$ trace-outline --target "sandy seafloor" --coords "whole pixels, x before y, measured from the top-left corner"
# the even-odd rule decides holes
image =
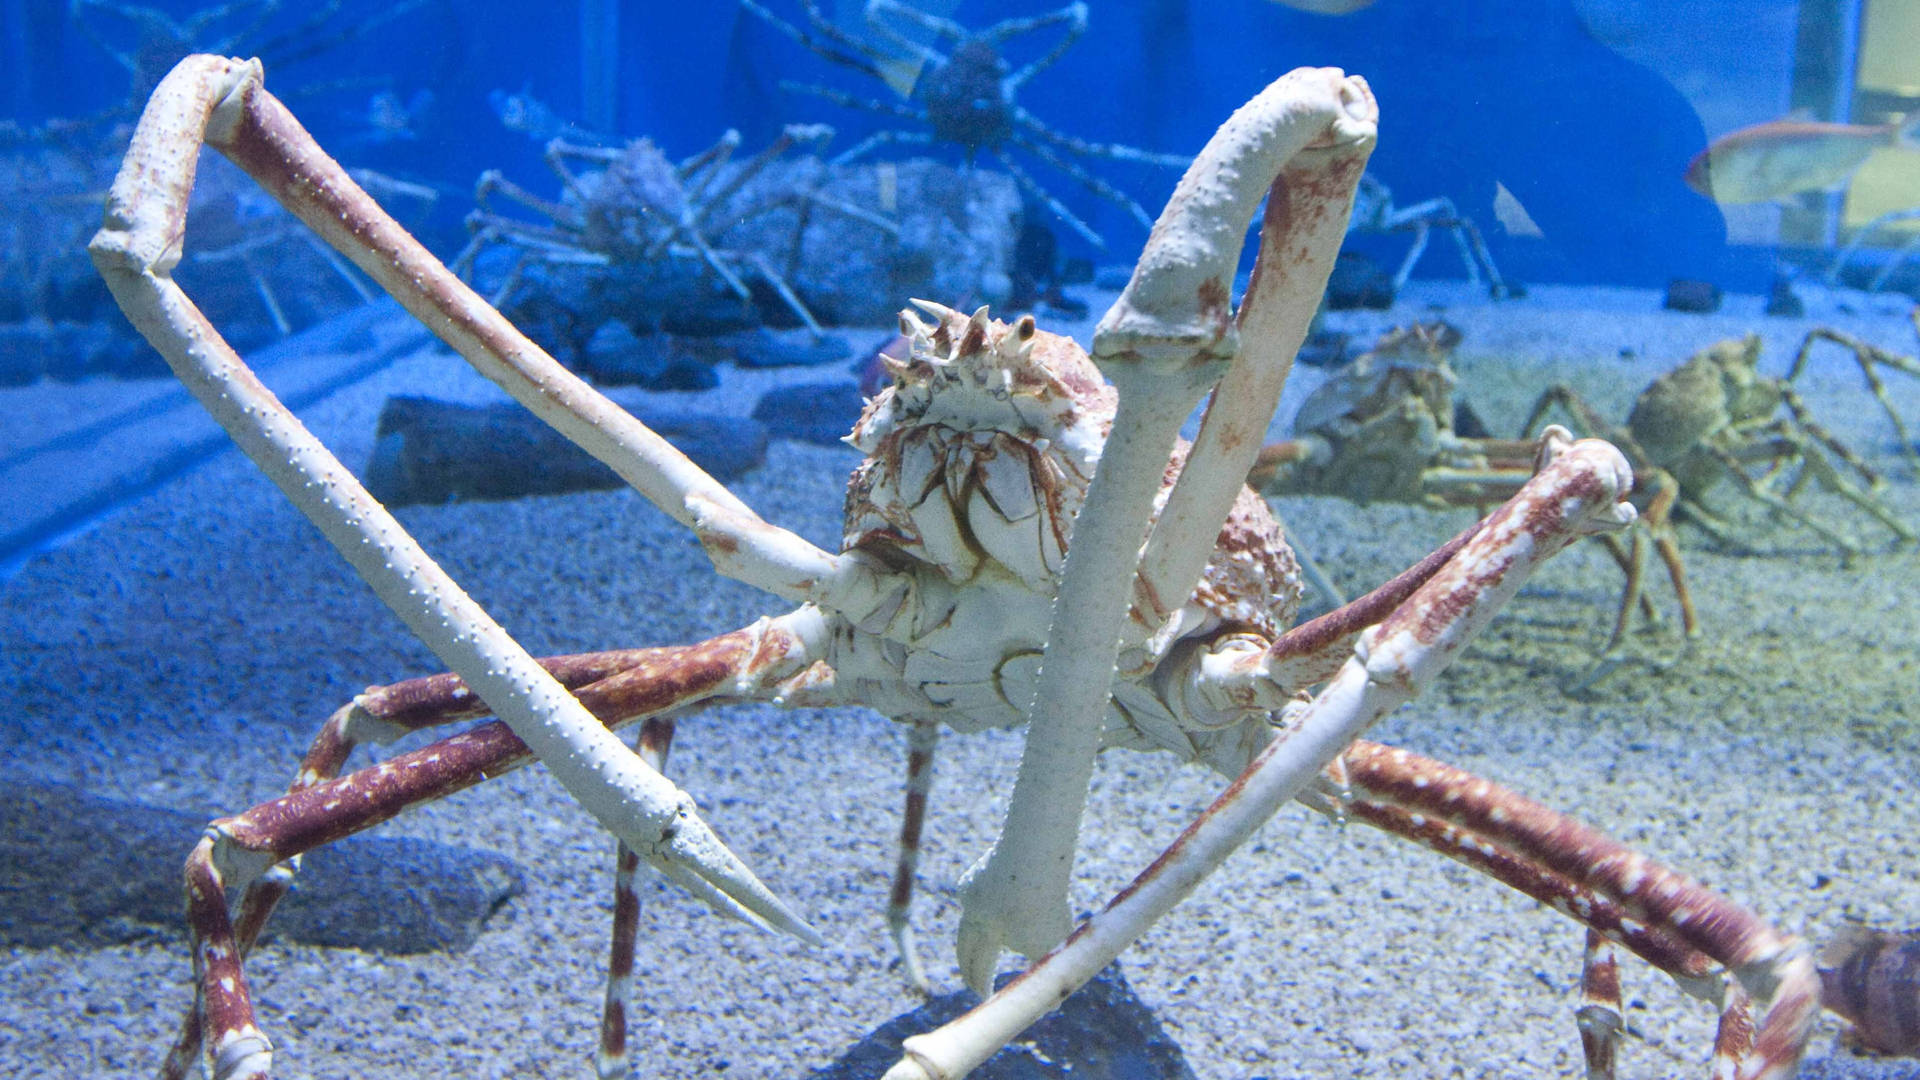
[[[1876,553],[1847,565],[1803,532],[1763,529],[1768,557],[1724,553],[1690,528],[1682,537],[1706,636],[1680,659],[1672,635],[1637,638],[1634,663],[1580,699],[1555,688],[1593,658],[1609,626],[1620,576],[1596,544],[1579,545],[1550,564],[1429,694],[1381,723],[1374,735],[1457,763],[1576,813],[1818,941],[1848,920],[1901,928],[1920,922],[1920,556],[1817,493],[1808,502],[1868,538]],[[35,777],[210,815],[278,795],[316,725],[362,686],[435,670],[433,662],[252,467],[231,452],[127,508],[5,582],[0,779]],[[1127,973],[1204,1077],[1578,1076],[1581,1063],[1573,1022],[1582,934],[1565,919],[1458,866],[1357,825],[1342,828],[1293,806],[1122,959]],[[877,714],[734,707],[682,721],[671,768],[728,842],[828,938],[819,950],[724,921],[665,886],[644,892],[636,1076],[803,1076],[915,1001],[894,970],[882,916],[901,799],[904,736]],[[248,965],[281,1077],[590,1076],[609,908],[610,843],[540,769],[528,769],[404,816],[385,830],[504,852],[528,870],[529,884],[465,954],[397,957],[270,943]],[[399,517],[535,653],[689,641],[741,626],[777,603],[712,575],[692,538],[629,492],[404,509]],[[1363,335],[1440,313],[1467,332],[1456,362],[1465,398],[1503,435],[1547,381],[1569,380],[1616,418],[1651,378],[1718,337],[1760,330],[1776,373],[1813,320],[1764,319],[1750,297],[1711,317],[1658,312],[1656,294],[1538,288],[1528,301],[1492,305],[1428,286],[1391,312],[1339,314],[1333,324]],[[181,942],[0,954],[0,1069],[13,1078],[148,1075],[189,999],[189,961]],[[942,741],[915,918],[935,984],[953,988],[954,882],[994,834],[1016,768],[1020,735],[1006,732]],[[1097,767],[1074,900],[1089,910],[1139,870],[1223,784],[1167,757],[1115,752]],[[1467,514],[1294,499],[1283,516],[1344,588],[1355,593],[1408,565],[1466,523]],[[1630,962],[1624,1077],[1704,1076],[1715,1013],[1642,965]],[[833,547],[851,450],[782,443],[735,489],[771,520]],[[356,469],[368,459],[377,408],[389,392],[497,397],[446,353],[415,356],[306,410],[304,417]],[[1815,413],[1889,475],[1887,503],[1920,524],[1920,489],[1850,362],[1836,349],[1801,384]],[[1920,1076],[1920,1064],[1851,1060],[1828,1018],[1814,1036],[1809,1073]],[[730,373],[721,392],[672,397],[691,408],[744,408],[767,386],[820,373]],[[1877,315],[1814,314],[1905,353],[1917,344],[1899,306]],[[1920,427],[1920,384],[1888,376],[1904,416]],[[1322,376],[1301,368],[1281,416]],[[172,864],[184,849],[135,853]]]

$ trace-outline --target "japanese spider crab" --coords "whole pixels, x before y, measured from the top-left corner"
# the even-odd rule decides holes
[[[791,125],[766,148],[741,163],[732,160],[741,136],[730,129],[712,147],[676,163],[649,139],[636,139],[621,149],[582,145],[556,138],[546,146],[545,161],[563,185],[559,201],[543,199],[492,170],[482,175],[476,190],[477,210],[467,218],[474,238],[453,264],[466,273],[482,250],[494,244],[512,244],[523,253],[491,298],[497,305],[515,290],[529,264],[608,267],[624,276],[610,288],[621,297],[615,307],[656,310],[692,302],[686,290],[704,285],[708,272],[745,305],[754,299],[749,280],[764,281],[798,320],[818,336],[822,327],[784,275],[762,251],[727,246],[722,239],[729,229],[760,215],[783,210],[795,213],[795,238],[816,205],[897,236],[898,226],[886,218],[803,187],[749,200],[742,190],[794,145],[824,144],[834,133],[825,125]],[[539,225],[498,214],[489,203],[496,194],[544,216],[550,224]]]
[[[1351,220],[1350,230],[1359,233],[1381,233],[1411,231],[1415,239],[1391,278],[1395,295],[1403,292],[1415,266],[1425,252],[1433,228],[1448,230],[1462,261],[1469,287],[1477,291],[1484,288],[1493,299],[1511,298],[1519,294],[1500,273],[1474,220],[1460,213],[1451,199],[1442,196],[1405,206],[1396,205],[1389,187],[1370,175],[1361,179]]]
[[[1480,509],[1512,497],[1530,478],[1533,441],[1460,435],[1454,429],[1456,376],[1447,360],[1460,339],[1459,331],[1443,322],[1410,325],[1386,334],[1368,351],[1337,370],[1302,403],[1293,423],[1293,438],[1266,445],[1257,458],[1248,483],[1271,499],[1307,495],[1340,497],[1363,505],[1373,502],[1405,503],[1440,509],[1466,507]],[[1659,613],[1642,591],[1647,535],[1651,536],[1666,564],[1688,636],[1698,633],[1694,610],[1678,549],[1664,525],[1673,489],[1660,477],[1636,477],[1634,499],[1643,513],[1633,521],[1630,546],[1607,532],[1598,536],[1626,576],[1613,633],[1602,653],[1605,670],[1596,665],[1567,688],[1582,689],[1617,664],[1632,610],[1638,605],[1654,621]],[[1296,552],[1323,595],[1336,604],[1344,599],[1296,546]]]
[[[631,874],[643,859],[722,913],[814,941],[818,936],[721,843],[685,794],[660,773],[676,712],[719,698],[859,702],[915,724],[922,758],[936,721],[963,731],[1029,720],[1026,748],[1002,837],[966,880],[958,949],[965,980],[984,991],[1003,947],[1037,958],[1024,973],[949,1026],[909,1039],[892,1080],[960,1077],[1087,980],[1172,908],[1289,798],[1368,821],[1464,861],[1590,927],[1590,1061],[1612,1054],[1603,973],[1616,940],[1725,1010],[1716,1054],[1742,1077],[1782,1077],[1794,1069],[1820,998],[1809,949],[1740,906],[1541,805],[1449,766],[1355,738],[1445,668],[1539,563],[1580,536],[1630,522],[1628,465],[1609,444],[1548,432],[1533,476],[1500,510],[1357,603],[1287,631],[1299,590],[1279,529],[1242,482],[1323,287],[1375,129],[1376,110],[1363,79],[1307,68],[1280,78],[1225,123],[1175,192],[1127,289],[1100,325],[1091,359],[1065,338],[928,304],[903,318],[915,349],[862,417],[853,439],[870,453],[849,487],[846,548],[834,555],[764,521],[670,446],[534,347],[377,208],[264,88],[259,63],[196,55],[166,77],[142,118],[91,252],[119,302],[202,403],[452,673],[366,691],[325,724],[288,795],[211,825],[185,870],[198,995],[164,1073],[182,1077],[202,1052],[215,1080],[268,1075],[273,1046],[255,1024],[243,959],[304,851],[536,759],[620,841],[622,870],[600,1074],[621,1071],[635,931]],[[697,645],[533,659],[494,623],[251,374],[168,275],[180,256],[185,207],[201,145],[219,148],[523,403],[594,453],[698,537],[717,569],[801,606]],[[1101,912],[1074,929],[1065,900],[1093,756],[1102,744],[1165,749],[1237,777],[1210,807]],[[490,713],[500,718],[342,777],[356,744]],[[1237,315],[1227,293],[1249,220],[1268,195],[1255,279]],[[1209,389],[1213,403],[1192,446],[1176,441],[1181,423]],[[643,720],[638,755],[610,729]],[[926,792],[909,793],[909,837]]]
[[[1816,328],[1803,339],[1785,376],[1767,376],[1757,371],[1763,343],[1757,334],[1717,342],[1655,380],[1637,397],[1624,426],[1610,425],[1570,387],[1556,384],[1542,393],[1520,431],[1524,438],[1557,408],[1566,413],[1580,431],[1606,434],[1628,454],[1643,485],[1653,484],[1663,505],[1647,516],[1656,536],[1670,536],[1669,511],[1677,510],[1725,545],[1751,551],[1755,546],[1738,527],[1706,504],[1703,496],[1724,479],[1773,514],[1809,529],[1851,558],[1866,550],[1857,538],[1798,506],[1793,499],[1811,481],[1853,504],[1904,543],[1920,539],[1913,527],[1894,514],[1876,494],[1885,482],[1870,465],[1818,423],[1794,387],[1816,345],[1823,341],[1847,348],[1893,426],[1904,454],[1920,473],[1920,457],[1875,368],[1885,367],[1920,377],[1920,363],[1828,328]],[[1911,316],[1920,331],[1920,310]]]
[[[1640,512],[1626,545],[1613,535],[1598,536],[1626,577],[1613,629],[1600,657],[1567,688],[1583,689],[1618,667],[1635,608],[1654,625],[1662,620],[1643,588],[1649,549],[1661,557],[1678,604],[1683,634],[1689,641],[1701,633],[1672,521],[1679,512],[1731,547],[1752,548],[1735,526],[1705,505],[1700,496],[1724,478],[1736,480],[1742,492],[1777,514],[1813,530],[1850,557],[1865,550],[1857,540],[1795,504],[1794,495],[1813,480],[1865,511],[1903,542],[1917,534],[1875,495],[1882,481],[1872,467],[1818,424],[1792,387],[1819,342],[1848,348],[1911,461],[1915,454],[1901,418],[1886,394],[1875,367],[1920,374],[1920,364],[1827,327],[1808,333],[1785,377],[1759,375],[1760,338],[1753,336],[1716,343],[1655,380],[1639,396],[1625,425],[1613,425],[1573,389],[1561,383],[1541,393],[1516,439],[1465,437],[1453,432],[1455,376],[1446,360],[1458,336],[1441,323],[1394,331],[1315,390],[1296,415],[1294,437],[1263,448],[1249,482],[1268,496],[1331,495],[1358,502],[1387,501],[1442,507],[1482,507],[1511,496],[1527,480],[1526,447],[1544,419],[1560,409],[1577,432],[1609,438],[1624,450],[1635,469],[1634,500]]]
[[[862,99],[829,87],[784,81],[782,88],[925,126],[925,130],[884,129],[834,158],[834,164],[850,162],[885,144],[951,142],[963,147],[969,161],[983,151],[992,156],[1028,194],[1098,249],[1106,248],[1105,240],[1003,151],[1016,146],[1131,214],[1144,229],[1153,221],[1139,203],[1067,155],[1186,168],[1189,157],[1155,153],[1124,145],[1089,141],[1056,131],[1020,105],[1016,97],[1027,82],[1057,61],[1087,29],[1088,7],[1082,1],[1031,17],[1007,19],[978,31],[896,0],[867,0],[867,24],[903,53],[894,55],[848,34],[824,15],[815,0],[799,0],[808,28],[797,27],[755,0],[740,0],[743,8],[824,59],[861,72],[901,92],[909,104]],[[1060,40],[1044,55],[1012,72],[1000,51],[1009,39],[1055,26],[1066,28]],[[888,19],[923,30],[952,49],[948,54],[901,33]]]
[[[175,14],[178,4],[164,8],[118,0],[68,0],[68,17],[77,29],[128,74],[130,94],[116,116],[122,119],[147,98],[164,76],[183,57],[192,53],[249,50],[284,67],[353,42],[426,5],[427,0],[401,0],[341,17],[345,0],[324,0],[289,13],[289,20],[282,20],[283,0],[233,0],[200,6],[184,14]]]

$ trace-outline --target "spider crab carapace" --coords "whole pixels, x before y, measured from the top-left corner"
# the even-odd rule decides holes
[[[1026,749],[1001,838],[962,884],[961,973],[983,990],[1004,947],[1036,958],[1024,973],[953,1023],[909,1040],[892,1078],[960,1077],[1088,979],[1168,911],[1291,797],[1388,828],[1511,884],[1590,927],[1590,1059],[1611,1055],[1619,1009],[1602,980],[1617,941],[1724,1010],[1717,1056],[1741,1076],[1786,1076],[1797,1063],[1819,996],[1809,950],[1738,905],[1543,806],[1450,767],[1355,737],[1434,678],[1542,561],[1583,534],[1627,524],[1630,470],[1608,443],[1546,434],[1533,479],[1493,514],[1360,601],[1288,630],[1299,588],[1279,529],[1243,483],[1331,265],[1376,127],[1366,82],[1332,69],[1300,69],[1277,80],[1225,123],[1175,191],[1124,294],[1099,326],[1091,356],[1024,318],[1011,325],[930,305],[903,320],[915,349],[863,416],[855,438],[869,454],[848,494],[848,544],[831,554],[765,521],[665,442],[526,341],[367,198],[265,89],[258,63],[197,55],[166,78],[143,117],[91,251],[119,301],[207,409],[452,672],[367,691],[325,724],[288,795],[211,824],[185,871],[198,996],[165,1070],[180,1077],[202,1056],[217,1080],[268,1076],[273,1046],[256,1024],[242,961],[303,852],[536,758],[620,842],[623,889],[642,859],[723,913],[812,940],[816,934],[735,857],[661,771],[675,713],[717,698],[866,704],[926,731],[936,721],[963,730],[1028,721]],[[512,395],[608,463],[659,508],[695,531],[718,570],[800,606],[699,644],[534,660],[500,629],[258,381],[170,279],[199,148],[221,149]],[[1167,749],[1236,777],[1213,804],[1101,912],[1074,928],[1065,900],[1093,756],[1102,744]],[[622,1069],[634,906],[620,904],[603,1036],[602,1075]],[[500,719],[341,776],[354,745],[488,713]],[[1246,228],[1263,197],[1267,205],[1254,280],[1237,314],[1228,294]],[[1176,440],[1182,421],[1210,390],[1209,412],[1191,447]],[[637,755],[611,729],[644,721]]]

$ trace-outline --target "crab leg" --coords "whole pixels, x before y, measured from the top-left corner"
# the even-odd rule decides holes
[[[1140,590],[1134,602],[1145,622],[1128,630],[1152,634],[1186,601],[1200,577],[1220,527],[1257,458],[1293,362],[1319,304],[1347,225],[1354,191],[1373,147],[1377,110],[1365,82],[1355,77],[1321,89],[1322,126],[1300,132],[1305,138],[1291,146],[1268,191],[1257,260],[1236,320],[1239,354],[1213,394],[1187,462],[1159,518],[1141,559]],[[1239,252],[1236,246],[1226,272],[1230,279]],[[1177,294],[1159,302],[1187,303]]]
[[[1097,196],[1115,204],[1127,212],[1144,228],[1150,229],[1153,223],[1143,207],[1135,200],[1096,175],[1077,162],[1064,157],[1043,144],[1013,132],[1006,140],[1009,144],[1020,147],[1077,182]],[[1003,154],[998,157],[1004,163],[1006,159]]]
[[[1408,569],[1358,599],[1289,630],[1269,645],[1256,637],[1232,637],[1194,655],[1184,676],[1186,705],[1196,715],[1240,716],[1252,711],[1276,711],[1289,706],[1295,688],[1316,685],[1334,676],[1343,666],[1357,637],[1367,628],[1382,621],[1453,560],[1486,523],[1478,521]]]
[[[1004,20],[982,32],[982,37],[1000,44],[1014,36],[1042,28],[1053,23],[1062,22],[1067,24],[1067,30],[1049,51],[1003,79],[1003,97],[1010,101],[1026,83],[1058,61],[1085,32],[1088,24],[1088,9],[1086,3],[1077,1],[1061,9],[1030,18]]]
[[[1453,767],[1377,743],[1357,742],[1344,754],[1345,774],[1355,787],[1354,815],[1460,860],[1581,921],[1668,972],[1686,991],[1723,1007],[1716,1056],[1734,1063],[1729,1075],[1742,1078],[1792,1076],[1820,1005],[1820,984],[1807,948],[1799,939],[1777,933],[1753,912],[1582,824],[1518,794]],[[1753,1003],[1765,1004],[1756,1026],[1751,1012]],[[1724,985],[1719,972],[1731,974],[1737,982]]]
[[[934,754],[939,738],[939,725],[933,721],[915,720],[907,728],[908,749],[906,793],[898,856],[886,914],[889,931],[895,943],[906,982],[922,993],[929,993],[931,984],[918,958],[910,917],[911,902],[928,799],[931,792]]]
[[[605,1080],[621,1080],[630,1074],[627,1040],[633,985],[632,975],[637,945],[640,897],[636,881],[641,857],[623,841],[616,842],[613,921],[609,953],[608,978],[604,997],[600,1038],[595,1061],[597,1075]],[[652,767],[663,773],[675,730],[674,719],[656,716],[646,719],[636,745],[639,755]]]
[[[1920,361],[1869,345],[1843,333],[1824,327],[1811,330],[1800,346],[1785,378],[1790,383],[1801,374],[1816,343],[1823,340],[1842,346],[1851,352],[1871,392],[1891,420],[1902,451],[1915,471],[1920,471],[1920,451],[1888,396],[1884,385],[1873,366],[1881,364],[1920,378]],[[1920,207],[1906,212],[1910,216],[1920,216]],[[1915,314],[1916,330],[1920,332],[1920,314]],[[1881,283],[1876,278],[1874,292]]]
[[[1096,330],[1093,358],[1118,392],[1115,420],[1073,529],[1041,665],[1024,753],[999,841],[962,882],[963,911],[956,944],[962,974],[969,985],[984,994],[1002,948],[1034,956],[1057,944],[1071,926],[1066,899],[1078,831],[1140,552],[1178,429],[1200,398],[1226,371],[1239,348],[1228,301],[1246,225],[1263,192],[1292,157],[1321,142],[1344,120],[1370,136],[1373,112],[1364,82],[1331,69],[1301,69],[1279,79],[1227,121],[1182,180],[1150,237],[1131,282]],[[1204,532],[1208,541],[1217,533],[1229,503],[1222,503]],[[1247,472],[1244,464],[1231,480],[1236,489]]]
[[[896,143],[919,145],[931,145],[934,141],[931,133],[906,131],[895,129],[882,129],[867,137],[845,151],[835,156],[829,163],[833,165],[850,164],[876,149]]]
[[[261,88],[258,64],[190,56],[163,81],[137,130],[126,162],[110,193],[105,222],[90,251],[120,305],[203,405],[295,505],[312,520],[411,630],[479,693],[599,822],[676,879],[695,881],[769,923],[808,939],[818,939],[719,840],[695,814],[692,799],[630,753],[450,579],[312,434],[264,387],[172,280],[195,160],[203,135],[255,169],[286,201],[311,211],[308,199],[322,185],[359,191]],[[209,933],[228,942],[224,954],[207,953],[203,963],[238,966],[221,882],[239,868],[209,863],[192,880],[204,904],[220,894],[218,917],[204,920]],[[255,1050],[250,1014],[243,1024],[216,1029],[215,1058],[237,1068],[267,1052],[263,1038]],[[803,608],[788,630],[813,650],[825,629],[816,611]],[[363,214],[346,220],[376,233],[383,224],[405,237],[389,217],[371,221]],[[397,274],[370,258],[362,266],[390,287]],[[350,227],[333,222],[323,235],[351,239]],[[296,169],[292,178],[273,172],[275,162]],[[725,489],[695,468],[694,473],[724,494]],[[431,263],[443,280],[457,284],[443,267]],[[209,995],[209,1021],[217,1006]]]
[[[865,17],[870,26],[883,30],[891,39],[900,39],[898,33],[885,26],[880,16],[889,16],[915,24],[924,30],[957,44],[962,44],[974,36],[964,27],[954,21],[893,0],[868,0],[865,10]],[[983,33],[981,37],[990,37],[1000,28],[996,26]],[[1061,13],[1054,13],[1053,18],[1058,18]],[[1020,32],[1017,26],[1013,32]]]
[[[820,11],[816,0],[799,0],[811,29],[820,33],[826,40],[817,39],[793,24],[781,18],[755,0],[740,0],[742,7],[803,47],[828,60],[884,80],[881,66],[897,59],[843,31]]]
[[[1097,249],[1105,251],[1106,246],[1104,239],[1088,224],[1068,208],[1034,179],[1026,170],[1004,154],[989,151],[994,160],[1015,179],[1018,184],[1030,197],[1044,205],[1053,213]],[[1144,217],[1144,210],[1139,210],[1139,216]]]
[[[1581,994],[1582,1004],[1576,1015],[1589,1080],[1614,1080],[1619,1046],[1626,1029],[1621,998],[1616,944],[1590,927],[1586,932],[1583,953]]]
[[[1185,155],[1150,151],[1123,144],[1095,142],[1058,131],[1020,105],[1010,103],[1008,107],[1014,124],[1074,154],[1173,168],[1185,169],[1191,165],[1191,159]]]
[[[806,590],[794,588],[795,566],[837,559],[785,530],[776,530],[667,441],[556,362],[436,260],[325,154],[280,102],[264,89],[259,63],[201,55],[186,58],[157,92],[109,204],[108,226],[96,240],[96,263],[111,282],[138,283],[147,278],[171,289],[167,275],[178,258],[195,152],[203,143],[221,150],[318,234],[357,265],[475,367],[539,417],[609,467],[654,504],[683,524],[696,525],[697,506],[722,506],[728,527],[780,533],[789,572],[751,583],[792,601],[806,600]],[[167,338],[181,337],[162,318],[152,325]]]
[[[313,744],[288,794],[235,817],[216,821],[189,861],[189,903],[201,993],[161,1071],[162,1080],[183,1080],[199,1054],[206,1029],[214,1030],[213,1056],[236,1064],[215,1066],[215,1080],[236,1076],[264,1076],[271,1046],[253,1024],[241,963],[278,902],[292,884],[292,870],[306,850],[379,824],[416,803],[436,799],[533,762],[528,746],[501,723],[486,724],[339,779],[338,770],[359,740],[384,742],[427,726],[485,714],[486,707],[457,675],[443,674],[370,689],[331,717]],[[693,645],[558,657],[543,661],[562,679],[579,686],[578,699],[606,730],[721,697],[768,697],[814,658],[800,629],[814,617],[804,609]],[[764,926],[763,917],[704,879],[654,860],[662,872],[716,909]],[[209,1006],[204,995],[208,981],[232,978],[239,989],[215,995],[224,1003]],[[244,886],[237,919],[228,917],[228,895]],[[657,770],[643,732],[642,755]]]
[[[1283,804],[1298,795],[1367,726],[1417,693],[1452,661],[1542,561],[1587,533],[1624,526],[1634,515],[1625,498],[1631,473],[1617,450],[1601,441],[1570,443],[1557,438],[1547,446],[1542,473],[1488,520],[1456,556],[1381,623],[1367,630],[1334,680],[1312,701],[1289,710],[1281,731],[1212,805],[1145,871],[1060,946],[974,1009],[938,1030],[905,1040],[905,1055],[886,1080],[957,1080],[1091,978],[1189,893]]]

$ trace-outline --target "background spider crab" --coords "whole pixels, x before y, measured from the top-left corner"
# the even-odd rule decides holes
[[[1234,605],[1167,610],[1157,598],[1187,595],[1258,441],[1228,414],[1259,396],[1237,381],[1211,418],[1189,460],[1213,463],[1225,444],[1245,450],[1237,469],[1184,470],[1154,520],[1174,430],[1220,368],[1275,393],[1322,281],[1350,189],[1327,183],[1326,171],[1355,180],[1368,139],[1363,87],[1327,72],[1295,73],[1230,122],[1191,185],[1182,185],[1128,295],[1109,317],[1096,353],[1117,381],[1118,407],[1064,561],[1059,608],[1069,614],[1046,633],[1038,689],[1042,717],[1090,712],[1091,730],[1035,723],[1028,761],[1049,756],[1042,743],[1070,744],[1052,760],[1088,762],[1106,709],[1116,626],[1130,640],[1122,671],[1177,642],[1205,646],[1186,656],[1196,694],[1185,706],[1246,743],[1197,757],[1237,765],[1264,743],[1249,771],[1116,901],[1011,986],[941,1034],[912,1042],[898,1075],[957,1075],[1089,975],[1182,896],[1361,727],[1424,683],[1513,589],[1533,562],[1610,518],[1619,525],[1624,463],[1601,444],[1554,445],[1532,493],[1332,623],[1312,624],[1265,645],[1263,617]],[[482,304],[426,293],[454,284],[367,205],[258,85],[258,67],[207,58],[186,65],[149,115],[156,130],[137,144],[95,253],[139,323],[150,330],[183,377],[421,633],[452,659],[478,693],[511,719],[563,782],[635,849],[725,909],[722,892],[768,921],[801,927],[722,849],[712,846],[685,798],[603,736],[604,729],[557,691],[548,691],[532,662],[491,638],[491,624],[442,576],[432,576],[387,517],[224,352],[165,275],[178,253],[178,212],[191,178],[181,144],[207,138],[256,168],[274,189],[387,285],[453,319],[463,344],[479,345],[477,363],[535,365],[519,384],[533,403],[576,397],[575,389],[538,357],[486,347],[500,323]],[[1756,1044],[1735,1023],[1722,1047],[1750,1075],[1790,1070],[1811,1012],[1805,953],[1738,909],[1537,806],[1441,768],[1373,747],[1356,747],[1347,759],[1355,815],[1370,814],[1604,926],[1715,998],[1729,964],[1768,1006]],[[336,814],[338,796],[373,800],[347,809],[361,825],[400,809],[387,785],[444,765],[462,784],[481,778],[452,758],[487,743],[501,764],[526,754],[496,725],[221,822],[193,866],[206,1016],[219,1069],[230,1075],[264,1068],[265,1041],[254,1028],[221,889],[350,823]],[[837,599],[889,613],[884,622],[926,600],[886,586],[892,566],[862,566],[855,553],[819,564],[798,537],[769,528],[615,415],[565,426],[609,456],[670,512],[694,518],[708,549],[731,572],[802,596],[825,587]],[[617,663],[672,706],[778,679],[794,697],[832,692],[814,668],[786,680],[772,662],[811,648],[808,608],[688,651],[655,650]],[[974,881],[962,942],[971,982],[1004,942],[1043,950],[1065,930],[1065,905],[1045,889],[1033,906],[1015,890],[995,889],[996,863],[1024,841],[1059,844],[1071,859],[1073,828],[1024,828],[1020,783],[1015,785],[1013,823]],[[1281,171],[1262,251],[1305,233],[1322,257],[1291,265],[1269,259],[1238,324],[1252,345],[1237,347],[1223,277],[1266,177]],[[1027,321],[1010,328],[939,312],[940,325],[920,328],[945,364],[931,364],[931,383],[952,379],[954,360],[1050,348]],[[1328,689],[1283,711],[1279,730],[1267,725],[1294,686],[1320,681],[1340,651],[1326,649],[1391,610],[1364,638],[1363,656],[1341,666]],[[1290,95],[1320,93],[1333,136],[1263,124]],[[1261,559],[1207,570],[1202,595],[1245,603],[1242,579]],[[1248,188],[1221,197],[1209,184],[1237,153],[1265,159]],[[701,685],[661,684],[660,661],[702,659],[725,670]],[[355,737],[382,732],[331,725],[315,774],[337,766]],[[1054,371],[1061,385],[1100,395],[1070,360]],[[415,688],[464,707],[466,693],[444,679]],[[979,492],[1011,523],[1006,494],[983,481]],[[1472,826],[1468,849],[1455,829],[1423,828],[1455,815]],[[1007,393],[1020,383],[1016,365],[984,384]],[[1085,454],[1087,441],[1069,424],[1062,452]],[[1081,799],[1040,800],[1052,812],[1084,800],[1087,767],[1078,773]],[[546,715],[529,718],[528,698],[546,699]],[[1154,540],[1141,552],[1137,540],[1156,519]],[[1047,533],[1035,536],[1046,578]],[[1422,789],[1461,805],[1423,803]],[[699,665],[672,664],[677,675],[698,676]],[[859,671],[858,649],[835,656]],[[1121,737],[1153,737],[1129,721]],[[803,581],[781,576],[793,571],[826,571]],[[1210,639],[1223,625],[1250,632]],[[1267,666],[1299,663],[1283,678]],[[492,655],[462,656],[475,643]]]
[[[868,25],[896,51],[879,48],[844,31],[822,12],[815,0],[798,0],[806,23],[798,27],[754,0],[740,0],[744,9],[824,59],[866,75],[899,93],[905,102],[858,97],[830,87],[786,81],[782,88],[904,121],[913,127],[881,129],[833,159],[841,164],[893,143],[928,146],[945,141],[963,147],[969,163],[983,151],[1015,178],[1021,189],[1096,248],[1105,249],[1104,238],[1044,187],[1006,151],[1015,147],[1061,172],[1096,196],[1124,209],[1145,229],[1152,222],[1138,202],[1091,170],[1081,159],[1129,161],[1183,169],[1189,162],[1183,155],[1155,153],[1120,144],[1095,142],[1060,132],[1019,104],[1018,95],[1027,82],[1054,64],[1085,33],[1089,7],[1082,1],[1028,17],[1006,19],[978,31],[897,0],[868,0],[865,10]],[[1043,55],[1013,70],[1001,52],[1009,40],[1060,27],[1060,36]],[[912,38],[919,32],[943,48]]]

